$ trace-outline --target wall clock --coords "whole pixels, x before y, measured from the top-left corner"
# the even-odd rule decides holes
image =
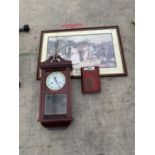
[[[40,63],[40,69],[42,69],[42,74],[40,92],[40,103],[39,116],[39,120],[43,126],[49,128],[66,127],[71,123],[72,119],[72,115],[71,94],[71,84],[70,73],[72,69],[72,65],[71,61],[63,60],[60,56],[56,55],[55,56],[51,56],[47,61]]]

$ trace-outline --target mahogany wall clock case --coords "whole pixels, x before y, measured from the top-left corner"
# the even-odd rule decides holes
[[[71,123],[72,119],[72,115],[71,94],[71,86],[70,73],[72,69],[72,65],[71,61],[67,61],[63,59],[59,56],[51,56],[47,61],[43,62],[39,65],[42,70],[42,74],[40,92],[40,103],[39,116],[39,120],[43,126],[49,128],[66,127]]]

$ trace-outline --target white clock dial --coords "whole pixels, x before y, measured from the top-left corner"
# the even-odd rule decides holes
[[[66,79],[63,73],[59,72],[60,71],[57,71],[53,72],[47,76],[46,80],[46,84],[49,89],[52,90],[56,90],[54,91],[59,90],[64,87],[65,83],[66,83]]]

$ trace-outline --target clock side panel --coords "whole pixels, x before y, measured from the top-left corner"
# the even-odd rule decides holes
[[[44,88],[45,82],[44,84],[45,78],[45,70],[42,70],[42,76],[40,77],[42,77],[40,81],[40,100],[39,113],[39,120],[41,121],[43,119],[44,111],[44,98],[45,94],[44,96],[45,92]]]
[[[66,71],[66,73],[69,78],[66,80],[68,80],[67,84],[68,82],[67,88],[68,94],[67,92],[68,96],[67,99],[68,97],[68,105],[67,109],[68,113],[67,113],[69,118],[72,118],[72,86],[71,82],[70,73],[71,72],[70,68],[67,68]]]

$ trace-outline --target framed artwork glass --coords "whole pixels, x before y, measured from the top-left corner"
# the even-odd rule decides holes
[[[110,26],[106,27],[96,27],[90,28],[68,29],[42,31],[41,33],[40,48],[39,53],[38,64],[45,61],[52,55],[58,54],[59,55],[64,59],[72,61],[73,69],[71,73],[71,77],[81,77],[81,67],[99,66],[100,77],[101,76],[123,76],[127,75],[127,72],[124,57],[122,45],[120,36],[119,27],[117,26]],[[37,73],[37,79],[39,80],[41,77],[41,71],[38,66]]]

